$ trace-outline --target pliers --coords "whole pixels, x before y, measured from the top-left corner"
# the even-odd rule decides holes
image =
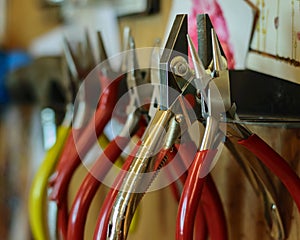
[[[68,103],[66,109],[65,117],[58,129],[57,140],[54,146],[46,152],[45,158],[33,180],[29,197],[29,214],[33,236],[37,239],[57,238],[56,229],[56,224],[54,205],[54,204],[45,200],[49,197],[45,197],[52,189],[47,187],[49,179],[55,169],[57,163],[61,153],[67,141],[68,136],[71,136],[71,129],[72,121],[74,118],[73,126],[81,126],[87,118],[88,112],[86,104],[85,94],[82,90],[78,95],[78,106],[74,115],[74,109],[73,102],[75,98],[75,93],[78,91],[80,84],[87,72],[95,63],[92,55],[90,43],[87,32],[86,35],[86,53],[82,51],[83,46],[79,44],[78,48],[79,56],[75,56],[75,52],[71,48],[70,43],[64,38],[65,58],[68,68],[63,75],[68,81],[66,88],[66,98]],[[75,61],[76,59],[85,59],[86,63]],[[48,214],[46,214],[45,209],[48,209]],[[84,54],[86,58],[82,58]]]
[[[67,201],[68,189],[72,176],[74,172],[81,162],[81,157],[85,156],[94,143],[94,130],[96,131],[96,135],[99,136],[103,133],[103,129],[109,121],[115,104],[118,97],[118,88],[120,81],[124,78],[121,76],[111,84],[107,86],[109,79],[103,74],[99,73],[100,77],[100,82],[102,86],[102,94],[97,107],[96,111],[85,126],[80,125],[86,122],[82,118],[86,117],[87,106],[79,101],[78,106],[74,106],[77,111],[85,111],[75,114],[77,115],[73,121],[73,127],[72,131],[69,135],[55,171],[51,178],[49,183],[51,187],[50,199],[56,202],[58,209],[58,222],[59,236],[66,240],[67,235],[68,211]],[[70,47],[67,48],[69,55],[74,63],[75,68],[74,75],[83,79],[87,73],[93,69],[95,65],[79,65],[76,57],[74,60],[75,55],[72,51]],[[91,57],[91,49],[87,43],[87,55]],[[83,82],[83,88],[79,89],[85,91],[85,87]],[[104,48],[99,50],[103,53],[105,50]],[[79,95],[84,95],[84,91],[83,93],[79,93]],[[100,37],[99,42],[103,41]],[[106,59],[99,59],[103,61]],[[76,143],[74,138],[74,137],[76,137]]]
[[[137,152],[141,143],[141,139],[136,143],[134,148],[125,161],[121,171],[115,180],[114,183],[106,197],[100,211],[95,230],[94,235],[94,239],[106,239],[107,232],[110,226],[109,221],[110,213],[111,213],[114,202],[119,191],[127,171],[128,171]],[[157,96],[157,73],[158,69],[157,65],[159,58],[160,54],[159,41],[156,41],[153,49],[152,50],[151,62],[150,66],[151,70],[147,72],[145,77],[147,80],[147,84],[150,78],[153,86],[151,88],[151,92],[153,92],[152,99],[150,106],[148,110],[148,115],[151,119],[155,111],[156,107],[154,106],[160,96]],[[140,129],[139,132],[144,134],[145,129]],[[145,98],[145,96],[142,97]]]
[[[212,178],[209,174],[205,180],[203,178],[204,192],[201,197],[201,201],[195,202],[193,207],[193,211],[197,216],[194,224],[190,223],[190,233],[193,233],[193,228],[198,239],[206,239],[207,235],[207,227],[210,234],[211,239],[220,239],[220,235],[224,239],[226,239],[227,232],[226,225],[226,221],[224,212],[219,194]],[[186,169],[188,169],[188,176],[192,176],[194,168],[192,164],[196,163],[195,159],[201,154],[199,150],[194,160],[189,159],[187,163],[187,157],[196,152],[195,149],[197,148],[193,142],[189,141],[181,144],[182,146],[181,151],[179,151],[182,161],[186,163]],[[178,59],[178,63],[174,62],[174,60],[179,57],[173,56],[173,58],[170,62],[171,66],[178,65],[182,70],[187,69],[181,73],[175,69],[176,73],[184,76],[184,79],[194,79],[194,74],[191,70],[187,71],[188,67],[185,62]],[[178,29],[173,29],[173,33],[175,36],[179,36],[180,40],[178,38],[169,45],[176,45],[176,41],[182,42],[186,42],[186,31],[180,29],[178,34]],[[196,85],[196,89],[203,89],[202,82],[196,79],[196,82],[191,81],[187,83],[190,85]],[[193,93],[194,96],[199,96],[199,92],[190,90],[187,89],[192,87],[191,86],[187,87],[185,84],[186,90],[186,97]],[[222,101],[219,96],[215,101],[214,107],[216,108],[216,103],[221,102],[215,111],[222,111]],[[200,123],[204,120],[199,117],[201,111],[197,105],[194,109],[198,116],[197,119]],[[184,186],[189,186],[189,183],[186,183],[187,179],[186,174],[183,174],[180,178]],[[217,144],[222,138],[222,134],[216,138]],[[209,138],[210,134],[206,134],[201,141],[205,141],[205,138]],[[210,77],[201,80],[208,83]],[[184,49],[177,47],[176,51],[180,50],[182,53]],[[202,112],[207,106],[202,107]],[[206,141],[213,141],[212,139]],[[191,146],[184,146],[189,145]]]
[[[217,153],[221,150],[220,145],[223,142],[225,134],[220,124],[224,114],[225,113],[223,100],[216,86],[215,82],[220,81],[228,76],[227,67],[222,59],[216,35],[213,28],[211,32],[213,58],[211,66],[211,69],[206,70],[203,65],[192,43],[191,39],[187,37],[188,42],[195,70],[195,74],[196,78],[195,85],[200,97],[202,115],[205,120],[205,131],[201,145],[196,154],[191,166],[189,168],[188,174],[179,204],[176,229],[176,239],[193,239],[193,228],[195,220],[198,203],[201,197],[208,174],[214,165]],[[227,239],[228,237],[224,214],[220,215],[221,211],[211,211],[210,214],[216,214],[213,220],[218,220],[223,219],[220,224],[209,229],[211,239]],[[208,183],[210,183],[210,177],[208,177]]]
[[[50,229],[56,229],[56,226],[51,227],[47,225],[54,225],[56,224],[52,222],[48,224],[46,209],[47,209],[48,181],[54,170],[70,130],[71,123],[72,119],[73,108],[72,104],[68,104],[66,112],[64,119],[62,123],[58,128],[56,141],[54,145],[46,152],[42,163],[34,177],[30,190],[28,204],[29,217],[31,229],[33,234],[34,238],[40,240],[49,238],[48,236],[52,234]]]
[[[270,180],[269,174],[264,167],[261,161],[255,158],[251,158],[243,156],[243,154],[239,153],[236,148],[236,144],[229,138],[227,133],[225,145],[235,158],[258,195],[259,193],[262,197],[266,221],[270,231],[270,235],[275,239],[284,239],[285,236],[282,219],[280,215],[278,207],[277,207],[275,190],[273,184]],[[199,56],[205,68],[209,67],[211,63],[212,53],[212,45],[206,43],[211,42],[210,38],[211,38],[210,32],[212,27],[212,24],[208,15],[206,14],[200,14],[197,16],[198,34],[198,44],[201,46],[206,46],[206,48],[199,48],[198,51]],[[229,89],[221,86],[220,89],[222,89],[225,102],[227,105],[227,113],[230,105],[231,106]],[[224,86],[228,86],[228,80],[224,82]],[[230,108],[235,112],[234,105]],[[231,118],[227,116],[227,120],[230,120]],[[224,57],[223,51],[221,51],[221,52]]]
[[[212,47],[214,57],[213,61],[214,65],[212,75],[208,76],[207,71],[204,67],[202,62],[199,58],[190,41],[190,48],[193,60],[193,64],[195,68],[196,77],[200,79],[207,79],[211,76],[217,76],[210,78],[214,80],[215,85],[219,83],[216,81],[222,81],[221,85],[218,85],[224,87],[219,87],[226,111],[227,118],[223,116],[219,121],[223,121],[227,123],[228,128],[227,132],[221,131],[229,138],[235,137],[239,138],[238,143],[244,146],[249,150],[272,172],[277,175],[290,193],[294,200],[299,210],[299,196],[300,191],[299,178],[284,159],[280,156],[261,139],[255,134],[251,132],[242,124],[237,115],[235,105],[230,106],[228,95],[228,89],[229,81],[228,72],[226,75],[226,62],[218,49],[214,47],[217,43],[212,35],[213,42]],[[202,180],[198,178],[197,183],[187,182],[193,184],[185,186],[183,193],[177,219],[177,228],[176,233],[177,239],[191,239],[190,224],[194,220],[195,215],[192,211],[191,205],[194,204],[195,198],[198,199],[200,198],[199,192],[203,186]],[[203,166],[201,166],[201,157],[198,167],[195,163],[195,171],[196,179],[201,176],[201,171],[203,170]],[[209,84],[211,80],[203,83],[202,87],[211,88]],[[211,113],[206,118],[204,113],[206,119],[206,124],[210,123]],[[213,127],[215,134],[221,130],[217,128]],[[280,240],[283,238],[282,233],[278,235]],[[193,186],[193,191],[190,190],[190,186]],[[214,99],[205,98],[211,101]],[[205,103],[209,106],[210,102]],[[205,105],[201,105],[204,109]],[[272,207],[276,208],[276,204]],[[193,194],[196,192],[195,197]]]
[[[67,101],[65,114],[64,118],[62,122],[58,128],[56,140],[55,144],[46,152],[43,160],[33,179],[32,184],[30,190],[28,202],[28,208],[30,225],[33,236],[36,239],[51,239],[57,235],[52,231],[56,231],[56,226],[55,222],[48,222],[49,215],[46,210],[49,206],[47,199],[49,194],[48,187],[48,181],[54,170],[66,141],[67,137],[70,132],[74,109],[73,104],[74,92],[71,87],[72,83],[70,78],[68,76],[65,61],[63,63],[63,71],[65,71],[63,75],[67,78],[63,80],[68,80],[65,85],[66,99]]]
[[[130,33],[125,35],[125,41],[129,43],[129,50],[126,54],[127,58],[125,60],[127,64],[127,72],[126,77],[127,87],[129,91],[129,104],[126,109],[128,117],[121,132],[110,142],[96,161],[83,181],[77,193],[71,208],[68,223],[68,235],[67,239],[83,239],[85,222],[90,204],[96,193],[97,189],[101,186],[101,182],[105,177],[113,164],[121,154],[130,141],[132,136],[135,135],[140,138],[143,132],[143,122],[149,117],[145,116],[148,110],[140,106],[140,97],[137,91],[138,87],[144,82],[138,68],[135,51],[134,41]],[[128,32],[126,28],[124,32]]]
[[[183,98],[188,95],[189,91],[188,87],[193,80],[193,76],[187,80],[181,78],[177,80],[174,72],[181,71],[185,69],[183,54],[171,50],[182,46],[186,41],[181,41],[187,36],[183,29],[187,29],[186,15],[178,15],[175,20],[169,39],[166,45],[171,47],[172,49],[166,47],[161,59],[162,73],[161,71],[162,87],[161,86],[162,100],[160,105],[148,126],[141,140],[139,148],[127,175],[123,179],[120,190],[116,194],[115,201],[112,207],[112,211],[110,215],[109,226],[107,233],[107,239],[126,239],[129,227],[133,214],[144,194],[158,175],[156,171],[162,168],[167,161],[168,156],[174,145],[183,135],[191,124],[189,121],[197,120],[197,117],[193,119],[188,115],[189,109],[185,107],[186,100]],[[184,169],[179,175],[184,174]],[[171,87],[177,91],[170,90]],[[99,240],[104,238],[95,238]],[[177,62],[178,59],[183,61]]]

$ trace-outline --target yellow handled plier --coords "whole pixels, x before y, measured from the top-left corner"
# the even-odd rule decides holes
[[[63,122],[58,128],[57,134],[57,138],[55,143],[46,153],[43,161],[36,174],[33,179],[30,191],[28,204],[30,225],[34,239],[40,240],[49,239],[49,234],[47,224],[47,218],[46,209],[48,182],[49,178],[53,172],[61,152],[64,146],[65,141],[69,133],[73,114],[72,106],[68,105],[65,117]]]

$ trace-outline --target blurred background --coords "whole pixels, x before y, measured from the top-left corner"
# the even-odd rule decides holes
[[[32,239],[28,217],[28,196],[32,179],[43,159],[46,150],[56,132],[55,126],[61,122],[61,117],[64,113],[66,100],[63,75],[65,70],[62,66],[63,46],[63,36],[71,42],[81,40],[84,36],[84,31],[88,30],[91,37],[92,44],[96,45],[96,31],[100,29],[108,57],[121,52],[123,28],[129,25],[138,47],[152,47],[156,38],[163,38],[169,19],[169,15],[172,4],[172,0],[156,1],[111,1],[99,0],[93,1],[53,0],[14,0],[10,1],[0,0],[0,215],[0,239]],[[41,111],[47,107],[55,110],[55,114],[50,115],[46,123],[42,121]],[[158,209],[162,195],[160,194],[159,198],[155,196],[149,201],[153,207]],[[82,170],[82,177],[87,171]]]

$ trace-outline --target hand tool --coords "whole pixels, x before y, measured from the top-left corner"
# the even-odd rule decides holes
[[[269,228],[271,236],[275,239],[284,239],[284,230],[282,220],[277,207],[276,200],[276,196],[274,187],[265,169],[260,161],[254,158],[246,158],[239,153],[236,149],[236,145],[227,137],[225,143],[225,145],[233,155],[249,180],[256,193],[261,195],[262,197],[265,214],[265,219]],[[207,43],[211,42],[211,38],[210,29],[212,28],[212,24],[207,14],[200,14],[197,16],[198,34],[198,42],[199,46],[204,45],[208,48],[199,48],[198,50],[199,56],[204,66],[208,68],[211,63],[212,55],[212,45]],[[227,82],[230,80],[230,94],[228,93],[226,98],[226,102],[229,102],[231,97],[232,102],[237,100],[239,107],[242,103],[243,110],[241,111],[245,111],[244,108],[243,103],[240,98],[236,96],[236,89],[233,93],[231,90],[236,88],[236,81],[232,82],[232,79],[228,79]],[[221,52],[223,56],[225,56],[222,49],[221,47]],[[228,95],[231,95],[229,99]],[[227,115],[228,122],[230,118],[229,119]]]
[[[215,82],[222,81],[222,78],[226,77],[226,67],[220,70],[220,51],[215,33],[212,31],[213,59],[210,71],[206,71],[194,48],[190,38],[187,37],[193,62],[195,69],[195,74],[198,81],[195,81],[195,85],[201,96],[201,104],[202,116],[206,118],[205,125],[205,131],[200,148],[197,152],[192,164],[189,168],[188,174],[181,198],[179,204],[176,229],[176,239],[193,239],[193,230],[196,214],[195,210],[201,197],[204,184],[207,178],[207,175],[211,169],[216,155],[220,150],[220,144],[225,136],[222,128],[220,128],[220,124],[227,102],[223,103],[222,98],[218,99],[219,94]],[[213,239],[228,239],[225,221],[222,224],[209,230],[210,237]],[[224,216],[220,216],[220,211],[213,211],[209,214],[216,214],[215,220],[224,219]],[[207,183],[211,183],[209,179]]]
[[[95,130],[97,137],[101,135],[104,128],[110,119],[114,106],[117,100],[118,90],[118,86],[123,77],[122,75],[111,84],[107,86],[109,80],[103,75],[101,75],[100,80],[103,90],[98,106],[94,115],[89,121],[86,126],[75,126],[77,127],[82,127],[77,129],[74,128],[68,137],[67,142],[60,157],[59,162],[53,175],[50,181],[50,185],[52,189],[50,199],[55,201],[58,207],[58,227],[60,232],[59,235],[64,239],[66,239],[67,233],[67,224],[68,216],[67,197],[68,187],[72,176],[76,168],[80,165],[81,161],[80,157],[85,156],[88,151],[94,143],[92,136],[93,136]],[[72,51],[68,46],[69,54],[66,56],[71,56],[70,61],[74,63],[75,68],[74,75],[83,79],[87,73],[93,69],[94,65],[80,65],[72,53]],[[80,104],[80,100],[76,110],[87,110]],[[76,123],[84,123],[80,118],[77,122],[77,115],[73,122]],[[76,144],[73,137],[74,133],[79,135]],[[87,49],[87,55],[91,56],[91,50],[89,46]],[[78,114],[79,118],[86,117],[85,113]],[[92,64],[92,61],[88,62]]]
[[[28,205],[29,211],[29,216],[32,233],[35,239],[41,240],[44,239],[49,239],[49,234],[48,229],[46,209],[48,181],[55,168],[57,161],[64,146],[67,137],[70,131],[70,127],[72,118],[72,106],[69,105],[63,122],[58,128],[57,139],[54,146],[47,151],[43,161],[37,172],[34,177],[31,187],[29,195],[29,201]]]
[[[134,134],[141,138],[141,131],[135,132],[140,128],[139,123],[147,111],[147,110],[137,104],[143,101],[140,99],[136,89],[143,81],[140,74],[137,74],[139,71],[136,58],[134,42],[132,37],[128,35],[129,39],[130,51],[126,54],[128,59],[125,59],[127,63],[127,77],[126,75],[127,86],[129,90],[129,104],[127,107],[128,117],[120,134],[112,140],[98,159],[85,178],[78,191],[72,206],[70,213],[68,225],[68,239],[83,239],[83,237],[85,222],[90,204],[97,190],[100,186],[102,181],[111,167],[112,165],[121,154],[124,149],[131,139]]]
[[[121,172],[115,181],[114,186],[110,191],[105,199],[104,203],[102,207],[99,215],[95,232],[94,239],[106,239],[107,231],[109,228],[109,216],[114,202],[120,187],[125,175],[123,171],[127,171],[135,155],[140,144],[140,140],[135,148],[125,162]],[[156,108],[155,106],[157,102],[157,97],[158,99],[157,93],[159,93],[157,87],[158,80],[157,73],[158,70],[157,63],[159,63],[160,50],[158,46],[160,41],[156,41],[153,49],[151,58],[150,71],[148,70],[145,77],[146,81],[150,79],[153,85],[151,89],[152,89],[152,100],[149,108],[147,112],[151,120]],[[132,81],[127,84],[130,86],[132,85]],[[138,96],[137,93],[133,95]],[[131,230],[132,225],[131,223],[130,230]],[[129,102],[133,102],[132,100]],[[123,67],[124,69],[124,64]]]
[[[135,161],[131,167],[138,169],[140,164],[144,165],[142,170],[139,169],[140,172],[147,172],[147,165],[151,170],[151,165],[154,170],[161,168],[168,157],[167,154],[178,137],[180,131],[176,125],[183,119],[188,118],[187,114],[183,116],[178,114],[172,121],[170,121],[176,104],[172,103],[172,97],[174,98],[171,94],[167,94],[162,97],[164,104],[168,106],[166,110],[158,109],[153,119],[150,123],[142,140],[142,148],[139,149],[137,156],[134,160]],[[131,193],[133,192],[126,190],[118,193],[119,195],[114,206],[110,221],[108,236],[109,239],[122,239],[126,238],[132,214],[143,195],[144,191]],[[155,157],[151,156],[151,152],[155,149],[155,145],[161,136],[158,129],[153,130],[155,125],[157,122],[164,123],[161,125],[167,128],[167,135],[162,137],[165,138],[163,146]],[[124,185],[129,185],[130,190],[134,190],[141,185],[137,185],[135,180],[139,180],[135,172],[131,175],[130,171],[128,175],[123,182]],[[177,39],[178,33],[174,28],[171,32],[175,37],[171,37],[169,46],[176,46],[176,41],[173,41],[173,38]],[[176,23],[175,20],[175,27],[180,29],[185,17],[179,16]],[[171,85],[176,88],[177,83],[171,82],[172,72],[166,79],[165,85]],[[145,190],[149,184],[152,182],[153,176],[148,179],[143,179],[142,184],[145,184]],[[168,52],[165,55],[165,63],[171,62],[168,60],[173,60]],[[182,102],[181,95],[176,96],[175,102],[180,103]],[[160,108],[165,107],[162,104]],[[146,156],[148,152],[150,156]],[[184,109],[182,114],[185,114]],[[178,65],[181,67],[184,65]]]
[[[66,96],[67,102],[65,116],[63,121],[58,128],[56,140],[55,144],[45,153],[45,156],[38,170],[33,179],[29,194],[28,207],[30,224],[33,235],[35,239],[49,239],[53,234],[52,229],[56,229],[56,225],[53,221],[51,223],[47,221],[47,212],[48,204],[47,206],[48,181],[50,177],[54,170],[68,135],[70,131],[73,115],[72,92],[69,81],[66,87]]]
[[[139,202],[150,185],[153,181],[157,174],[155,171],[161,168],[167,160],[167,154],[172,148],[172,147],[189,125],[190,116],[188,116],[187,109],[185,109],[183,95],[187,93],[186,90],[191,80],[185,82],[181,78],[181,82],[177,83],[172,72],[168,71],[171,61],[180,54],[169,51],[165,51],[162,55],[161,62],[163,69],[161,79],[163,80],[161,94],[162,101],[153,118],[149,124],[142,138],[140,147],[127,174],[122,183],[123,189],[117,193],[115,201],[110,215],[109,228],[107,235],[107,239],[126,239],[132,216]],[[187,42],[181,41],[186,34],[182,34],[181,29],[186,19],[186,15],[179,15],[175,21],[169,39],[172,39],[166,45],[166,49],[170,46],[178,49],[178,47],[185,48],[181,45],[175,44]],[[182,71],[183,64],[179,62],[177,67],[173,60],[173,69]],[[171,86],[178,91],[177,94],[171,94],[167,86]],[[148,172],[148,176],[140,175]]]
[[[226,107],[228,101],[225,101],[226,111],[231,120],[230,120],[226,119],[229,127],[235,131],[235,133],[227,133],[227,136],[234,136],[238,135],[241,139],[238,143],[245,146],[255,155],[260,159],[262,163],[276,175],[277,175],[290,193],[299,209],[299,178],[292,170],[284,159],[283,159],[271,148],[256,135],[250,132],[240,121],[238,123],[238,117],[235,110],[235,104],[230,108]],[[193,221],[194,215],[190,206],[194,202],[193,197],[189,198],[186,196],[190,196],[194,193],[190,191],[190,186],[186,188],[186,194],[184,189],[182,197],[181,205],[177,220],[177,239],[190,239],[191,235],[189,229],[189,223]],[[221,72],[226,70],[226,63],[219,50],[214,48],[218,44],[212,33],[212,47],[214,58],[214,66],[215,76],[219,76],[214,81],[216,82],[218,78],[225,82],[227,86],[230,78],[224,77],[224,73]],[[191,51],[196,74],[197,78],[204,78],[206,73],[202,63],[193,47],[191,47]],[[199,199],[199,191],[204,184],[200,184],[194,189],[198,195],[195,197]],[[196,174],[201,174],[201,164],[199,164]],[[273,220],[275,216],[274,226],[279,223],[276,220],[277,215],[273,215]],[[281,238],[283,233],[276,234]],[[277,205],[273,205],[275,210]],[[278,226],[279,230],[280,232],[280,226]],[[234,122],[230,123],[230,121]]]

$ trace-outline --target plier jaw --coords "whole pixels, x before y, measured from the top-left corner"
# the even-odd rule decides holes
[[[160,109],[166,109],[170,108],[176,97],[174,94],[170,94],[169,88],[176,89],[174,90],[178,92],[182,92],[176,80],[176,77],[174,73],[174,61],[171,65],[172,60],[177,56],[179,56],[187,61],[187,44],[185,40],[187,32],[187,14],[181,14],[176,16],[174,23],[160,60],[161,97],[161,102]],[[173,70],[171,69],[173,64]]]
[[[206,47],[207,51],[211,49],[213,53],[208,53],[203,50],[203,48],[199,48],[198,52],[201,52],[204,59],[205,63],[200,58],[197,53],[191,39],[187,35],[190,52],[195,70],[196,83],[195,84],[197,89],[201,94],[201,102],[202,116],[206,121],[206,125],[209,125],[210,130],[209,132],[215,135],[219,126],[215,123],[216,121],[223,122],[234,122],[231,126],[241,139],[251,136],[251,132],[245,125],[237,124],[239,121],[236,111],[236,105],[231,103],[230,81],[226,58],[223,51],[216,34],[207,15],[201,15],[197,18],[202,20],[198,22],[198,28],[201,22],[206,28],[210,28],[210,37],[208,37],[208,29],[205,30],[200,37],[202,43],[206,43],[208,46]],[[202,144],[208,146],[209,141],[212,145],[213,141],[205,138]],[[228,135],[228,131],[226,129],[223,133]],[[208,39],[212,40],[209,45]],[[203,66],[207,64],[207,69]],[[209,56],[211,56],[211,60],[209,61]]]
[[[226,59],[222,57],[216,34],[212,27],[211,32],[211,40],[210,47],[206,49],[212,49],[212,59],[207,69],[205,69],[204,65],[201,59],[200,59],[192,41],[188,35],[187,38],[195,73],[195,79],[194,84],[197,90],[197,97],[200,98],[201,104],[201,110],[203,122],[206,126],[204,137],[201,146],[199,150],[216,149],[221,142],[224,142],[225,130],[221,124],[224,119],[225,113],[226,112],[224,104],[224,96],[230,99],[229,85],[229,79],[226,61]],[[219,86],[223,86],[223,97],[219,90]]]
[[[223,49],[221,52],[221,47],[218,40],[217,36],[213,28],[211,29],[212,47],[213,59],[211,65],[212,63],[213,67],[211,67],[212,75],[215,83],[220,93],[224,105],[225,111],[228,111],[231,107],[231,102],[230,83],[229,74],[227,61],[225,55],[222,55]]]
[[[126,52],[127,59],[126,64],[127,62],[127,74],[126,79],[127,87],[129,95],[129,103],[126,109],[126,111],[127,115],[136,110],[137,109],[141,108],[142,103],[140,94],[137,87],[142,85],[144,82],[143,83],[143,78],[139,69],[139,68],[136,55],[135,47],[135,43],[133,37],[130,35],[128,35],[128,44],[129,50],[130,51]]]
[[[204,103],[202,100],[202,113],[207,107],[207,114],[205,115],[210,115],[214,114],[212,104],[219,106],[217,110],[221,111],[220,105],[224,105],[224,111],[226,111],[231,107],[230,94],[230,88],[229,73],[227,67],[227,62],[225,57],[221,53],[221,48],[218,41],[217,36],[213,28],[211,28],[211,38],[210,46],[205,49],[212,49],[212,58],[207,68],[206,69],[203,62],[199,57],[191,40],[189,36],[187,37],[190,51],[193,63],[195,70],[195,77],[196,79],[195,84],[197,91],[201,93],[203,100],[207,103],[205,108]],[[210,89],[211,89],[213,83],[216,87],[222,100],[223,101],[216,104],[215,100],[216,96],[211,96],[212,93]]]

